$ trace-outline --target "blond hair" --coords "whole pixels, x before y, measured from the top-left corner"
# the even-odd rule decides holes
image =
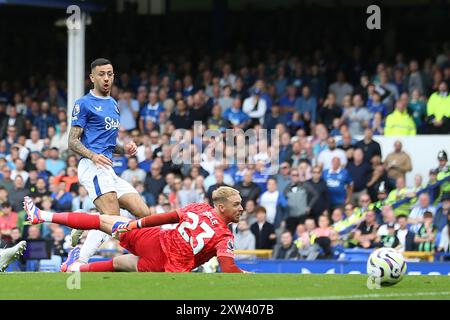
[[[212,195],[212,199],[214,203],[221,202],[225,202],[230,197],[235,195],[239,195],[239,191],[231,187],[225,186],[223,186],[213,191]]]

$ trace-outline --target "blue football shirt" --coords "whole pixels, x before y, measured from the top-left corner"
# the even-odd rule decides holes
[[[323,178],[327,185],[329,192],[331,203],[333,205],[341,205],[345,203],[346,195],[347,197],[346,185],[352,184],[352,180],[350,175],[347,170],[344,168],[336,172],[331,172],[331,170],[325,170],[323,173]]]
[[[83,97],[77,100],[73,109],[72,116],[72,126],[78,126],[84,129],[81,139],[83,145],[90,150],[98,154],[102,154],[111,159],[113,151],[116,145],[116,141],[120,124],[120,115],[116,100],[111,97],[101,97],[94,95],[91,91]]]

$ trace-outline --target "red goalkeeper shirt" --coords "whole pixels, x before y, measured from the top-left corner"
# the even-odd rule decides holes
[[[234,258],[234,239],[233,235],[226,225],[216,214],[215,209],[207,204],[199,203],[201,204],[191,204],[181,209],[177,210],[180,220],[176,228],[172,230],[161,230],[160,237],[161,246],[167,258],[165,266],[165,271],[170,272],[188,272],[208,261],[215,256],[222,256]]]

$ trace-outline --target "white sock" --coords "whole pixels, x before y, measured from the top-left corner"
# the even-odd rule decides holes
[[[107,234],[99,230],[90,230],[88,233],[86,240],[82,246],[80,251],[79,260],[82,263],[88,263],[89,259],[95,254],[98,248],[104,241],[108,240],[110,236]]]
[[[42,210],[40,210],[40,215],[42,219],[46,222],[52,222],[53,214],[53,212],[46,211]]]

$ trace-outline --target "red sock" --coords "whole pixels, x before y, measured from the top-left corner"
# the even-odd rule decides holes
[[[82,213],[66,212],[64,213],[57,213],[53,214],[52,221],[54,223],[62,224],[75,229],[85,230],[98,229],[100,228],[100,215],[93,215]]]
[[[113,264],[113,260],[109,260],[107,261],[103,261],[95,262],[83,265],[80,266],[80,272],[113,272],[114,270]]]

